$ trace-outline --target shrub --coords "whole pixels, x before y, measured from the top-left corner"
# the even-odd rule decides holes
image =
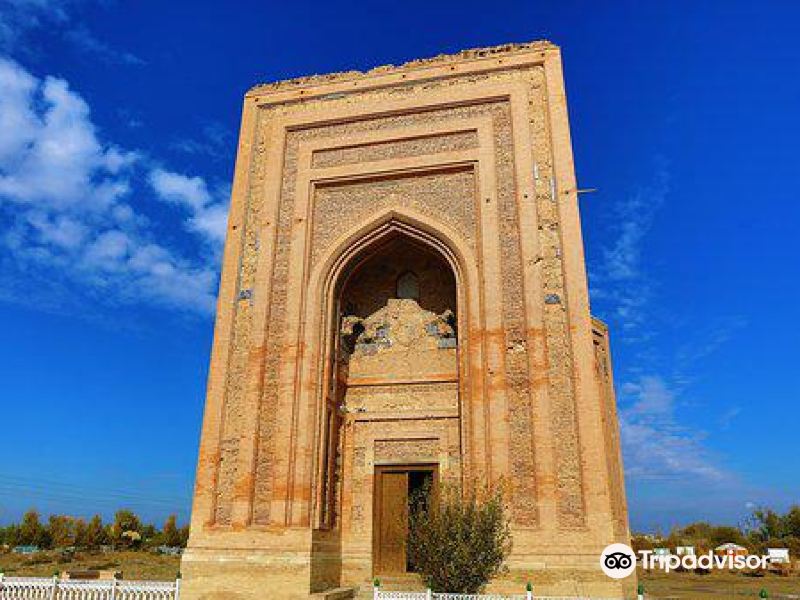
[[[429,588],[438,592],[463,593],[478,593],[495,576],[505,571],[505,560],[511,548],[511,536],[500,489],[487,490],[479,494],[473,492],[462,494],[458,488],[450,485],[440,485],[422,490],[411,498],[407,551],[410,562]]]

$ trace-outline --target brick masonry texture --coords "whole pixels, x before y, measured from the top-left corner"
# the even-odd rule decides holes
[[[259,587],[268,584],[276,597],[294,598],[331,588],[368,586],[373,575],[373,499],[376,468],[388,465],[435,465],[441,479],[468,487],[487,483],[504,487],[514,538],[508,573],[491,584],[491,589],[518,591],[527,579],[542,582],[544,594],[574,593],[576,580],[588,595],[620,598],[633,584],[607,580],[597,566],[599,553],[606,544],[629,539],[607,328],[590,314],[559,50],[547,41],[474,50],[370,71],[326,75],[257,86],[246,95],[234,182],[198,468],[189,547],[183,560],[186,599],[256,598]]]
[[[312,167],[316,168],[338,166],[362,162],[418,156],[440,152],[477,148],[478,142],[475,132],[467,131],[439,135],[425,136],[398,141],[360,145],[329,150],[321,150],[314,153],[312,157]]]

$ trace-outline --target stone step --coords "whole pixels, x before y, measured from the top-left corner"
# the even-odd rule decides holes
[[[356,588],[350,587],[342,587],[338,588],[334,588],[320,592],[310,594],[308,598],[315,600],[349,600],[356,597]]]
[[[407,573],[403,574],[397,574],[381,576],[379,578],[382,589],[394,591],[396,590],[405,591],[425,591],[426,588],[419,575],[415,573]],[[372,592],[372,583],[370,583],[369,588]]]
[[[405,574],[396,574],[379,576],[380,584],[381,589],[385,591],[396,591],[423,592],[427,589],[418,574],[412,573],[407,573]],[[373,598],[373,586],[374,580],[370,581],[365,581],[359,585],[357,589],[356,600],[367,600]]]

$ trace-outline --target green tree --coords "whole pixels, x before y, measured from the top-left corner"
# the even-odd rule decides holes
[[[62,515],[50,515],[47,530],[52,547],[59,548],[74,546],[76,542],[76,522],[74,518]]]
[[[109,540],[106,529],[103,524],[101,516],[97,514],[92,517],[92,518],[87,525],[84,540],[84,546],[91,549],[95,549],[104,544],[108,544]]]
[[[103,528],[105,535],[106,543],[113,545],[116,541],[115,532],[115,528],[113,523],[106,523]]]
[[[463,494],[454,486],[428,486],[418,494],[411,497],[407,549],[409,560],[428,587],[438,592],[463,593],[472,594],[480,592],[493,577],[505,571],[505,560],[511,548],[511,537],[509,524],[504,512],[502,494],[499,490],[490,490],[480,495],[473,493]]]
[[[3,536],[2,543],[12,547],[19,545],[23,542],[21,542],[20,528],[18,524],[11,524],[3,530]]]
[[[172,514],[166,520],[161,533],[162,543],[167,546],[180,546],[181,544],[180,534],[176,522],[176,515]]]
[[[782,537],[783,531],[781,516],[771,509],[760,508],[753,511],[751,519],[752,530],[759,540],[765,542],[769,540]]]
[[[158,532],[156,528],[153,524],[143,524],[140,531],[142,542],[149,545],[155,542],[157,543],[160,537]]]
[[[709,523],[701,521],[689,524],[683,527],[678,527],[673,529],[663,545],[672,548],[678,546],[695,546],[700,551],[706,551],[714,547],[712,540],[713,530],[713,526]]]
[[[749,541],[752,551],[759,552],[764,552],[767,547],[774,546],[789,548],[791,554],[796,554],[800,549],[800,505],[792,505],[786,513],[782,515],[768,508],[759,508],[753,512],[748,522],[749,530]]]
[[[190,532],[190,528],[188,524],[183,526],[179,530],[179,543],[178,545],[185,548],[187,546]]]
[[[47,547],[49,542],[46,528],[42,525],[38,511],[32,509],[25,513],[19,528],[19,544],[28,545],[33,545],[41,547]]]
[[[747,546],[748,542],[741,530],[737,526],[715,525],[702,521],[673,529],[669,536],[663,545],[672,548],[679,546],[694,546],[698,553],[705,552],[727,542],[731,542]]]
[[[637,552],[644,550],[652,550],[656,544],[653,536],[644,534],[640,534],[634,533],[631,539],[631,545],[633,549]]]
[[[727,542],[732,542],[742,545],[746,545],[746,540],[742,532],[738,527],[730,526],[714,526],[710,532],[711,549]]]
[[[800,505],[793,505],[783,517],[782,520],[783,521],[782,528],[786,535],[800,538]]]
[[[114,522],[111,528],[111,541],[116,544],[120,544],[124,546],[132,546],[137,544],[141,541],[142,535],[141,536],[142,525],[138,516],[132,511],[126,509],[122,509],[115,512]]]
[[[140,519],[134,512],[126,509],[122,509],[115,512],[114,523],[114,528],[122,532],[125,531],[132,531],[141,532],[142,526]]]
[[[74,520],[75,528],[75,536],[74,545],[77,547],[83,548],[87,547],[86,540],[87,526],[86,521],[82,518],[78,518]]]

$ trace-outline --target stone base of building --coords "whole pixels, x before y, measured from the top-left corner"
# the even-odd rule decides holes
[[[182,571],[181,600],[260,600],[265,598],[288,599],[308,599],[310,594],[310,556],[288,556],[277,559],[273,553],[237,549],[222,551],[187,550],[182,560]]]
[[[511,594],[524,594],[527,582],[531,582],[534,596],[560,596],[603,599],[627,599],[636,598],[636,580],[633,576],[623,580],[614,580],[606,576],[599,568],[559,566],[546,566],[542,565],[536,568],[521,570],[511,568],[509,572],[493,581],[487,588],[486,593]]]
[[[334,550],[334,541],[309,540],[308,550],[313,545],[316,551],[312,553],[290,549],[277,556],[274,550],[236,549],[188,549],[182,558],[182,576],[181,600],[261,600],[265,597],[290,600],[323,597],[324,592],[334,591],[338,594],[343,588],[352,589],[355,596],[364,596],[371,591],[371,564],[367,556],[360,565],[353,560],[341,560]],[[535,561],[512,561],[507,572],[490,583],[485,593],[524,595],[527,582],[532,582],[535,596],[563,596],[610,599],[636,598],[636,579],[614,580],[602,574],[595,556],[554,556],[539,556]],[[395,590],[420,590],[425,588],[414,575],[382,578],[382,588]]]

